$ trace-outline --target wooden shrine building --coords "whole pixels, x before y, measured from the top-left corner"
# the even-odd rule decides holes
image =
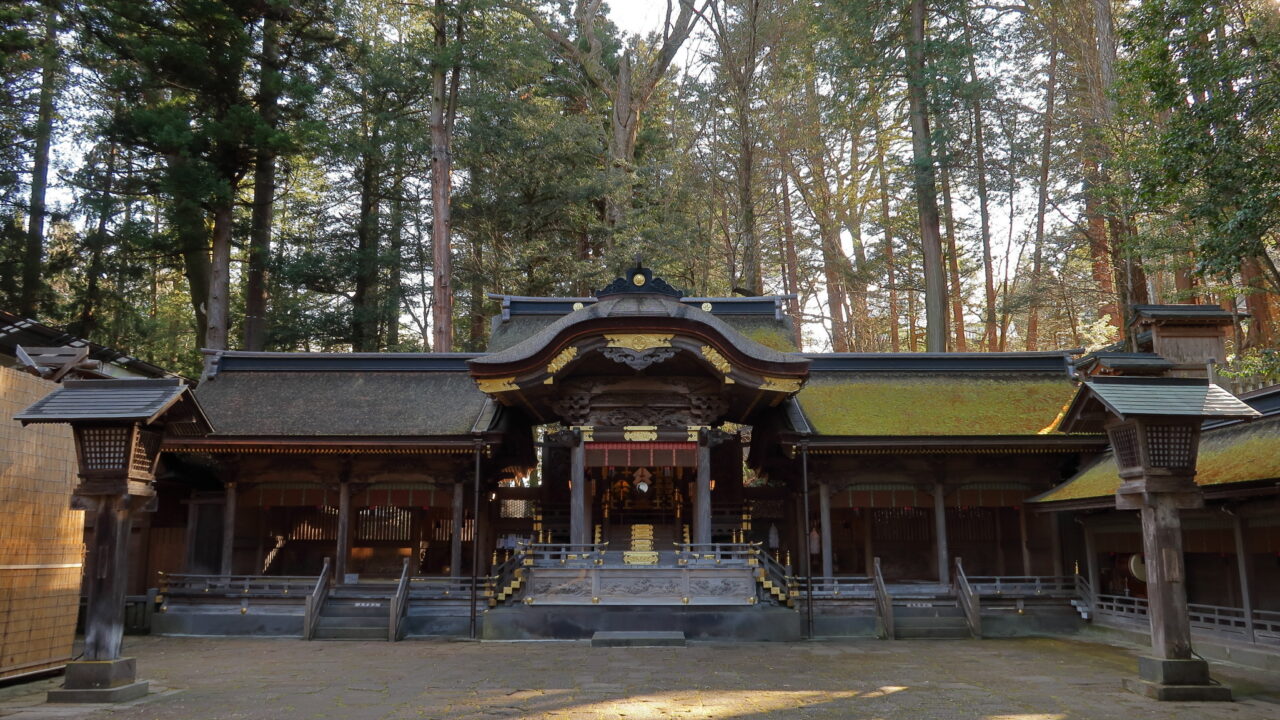
[[[674,629],[693,637],[783,639],[818,634],[882,634],[894,637],[1021,633],[1074,628],[1089,613],[1079,588],[1118,590],[1119,554],[1133,553],[1132,522],[1089,502],[1114,493],[1106,435],[1061,433],[1057,426],[1083,375],[1203,375],[1206,360],[1221,360],[1222,314],[1183,306],[1151,306],[1139,313],[1149,352],[1125,353],[850,354],[798,352],[782,297],[691,298],[639,265],[590,298],[502,297],[487,352],[470,354],[367,354],[212,352],[193,396],[209,425],[165,422],[151,528],[162,548],[133,558],[141,586],[160,588],[153,629],[168,633],[380,637],[471,633],[494,638],[588,636],[597,629]],[[1258,454],[1230,503],[1241,501],[1250,564],[1260,567],[1280,549],[1275,527],[1280,429],[1266,421],[1205,431],[1204,443],[1246,445]],[[1203,598],[1240,607],[1240,595],[1218,590],[1236,574],[1190,562]],[[1259,568],[1248,611],[1280,610],[1280,580]],[[1240,547],[1218,533],[1205,545],[1227,554]],[[1227,458],[1211,477],[1236,478]]]

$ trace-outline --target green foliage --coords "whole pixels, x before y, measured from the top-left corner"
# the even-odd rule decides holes
[[[1123,68],[1127,81],[1122,98],[1141,121],[1142,134],[1130,163],[1140,199],[1149,211],[1164,213],[1196,249],[1200,271],[1230,275],[1238,271],[1242,259],[1259,257],[1276,248],[1280,229],[1280,102],[1280,13],[1266,0],[1226,0],[1208,3],[1190,0],[1144,0],[1126,23],[1124,37],[1131,53]],[[1272,276],[1272,283],[1280,287],[1280,276]]]

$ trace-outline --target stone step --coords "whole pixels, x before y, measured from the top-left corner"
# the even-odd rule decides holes
[[[963,627],[967,628],[967,620],[963,617],[939,616],[915,616],[899,617],[895,615],[895,627]]]
[[[335,587],[330,589],[328,597],[333,598],[366,599],[389,599],[395,594],[395,588],[363,588],[341,587]]]
[[[339,627],[356,628],[380,628],[385,632],[388,626],[389,620],[388,616],[376,617],[357,617],[322,615],[317,620],[316,628],[335,628]]]
[[[961,628],[927,628],[895,627],[895,639],[905,640],[916,639],[969,639],[971,635],[967,627]]]
[[[364,600],[339,600],[335,602],[331,597],[324,605],[320,613],[325,616],[374,617],[387,617],[389,613],[390,601]]]
[[[900,618],[895,615],[894,623],[895,636],[900,639],[958,639],[967,638],[971,636],[967,623],[963,617],[943,616],[909,616]]]
[[[326,627],[318,626],[315,631],[314,639],[349,640],[387,640],[388,631],[385,625],[380,628],[350,627],[343,626],[333,627]]]
[[[928,605],[922,604],[916,605],[908,604],[900,605],[895,602],[893,610],[895,619],[940,617],[951,618],[957,618],[963,621],[964,615],[962,609],[953,604],[949,605],[940,604],[936,605]]]
[[[592,647],[685,647],[687,643],[684,632],[678,631],[597,631],[592,636],[591,641]]]

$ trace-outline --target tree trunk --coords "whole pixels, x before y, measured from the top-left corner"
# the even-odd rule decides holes
[[[30,194],[28,225],[22,265],[23,284],[19,304],[19,312],[30,319],[40,315],[39,306],[44,286],[43,278],[44,234],[46,211],[46,197],[55,105],[58,63],[57,26],[57,13],[52,3],[46,3],[42,56],[41,84],[38,103]]]
[[[761,269],[761,248],[756,229],[756,219],[753,194],[754,184],[754,141],[751,128],[750,107],[749,88],[741,90],[742,95],[739,99],[739,166],[737,187],[739,211],[739,233],[742,250],[742,272],[739,286],[754,295],[762,295],[764,290]]]
[[[984,277],[984,348],[990,352],[996,344],[997,322],[997,298],[995,285],[985,141],[985,127],[980,96],[974,92],[970,101],[972,121],[977,194]],[[969,11],[967,4],[965,10],[964,35],[967,53],[969,81],[976,88],[978,80]]]
[[[958,352],[967,352],[963,298],[958,258],[955,223],[950,188],[950,170],[943,166],[941,173],[945,220],[948,263],[950,286],[953,331],[955,340],[954,350]]]
[[[169,198],[168,207],[169,224],[173,227],[178,238],[195,322],[195,335],[198,343],[206,343],[209,318],[208,301],[210,296],[211,278],[212,273],[205,210],[194,202],[174,195]],[[189,161],[177,154],[165,157],[170,184],[187,175],[187,170],[182,166]],[[157,197],[156,217],[161,213]]]
[[[230,260],[233,223],[234,193],[233,190],[213,208],[213,238],[207,308],[208,318],[204,347],[213,350],[224,350],[228,348],[230,294]]]
[[[1097,159],[1086,158],[1084,173],[1084,200],[1085,232],[1088,240],[1092,269],[1092,279],[1099,296],[1098,317],[1109,317],[1109,323],[1123,334],[1122,318],[1118,308],[1115,281],[1110,259],[1111,251],[1106,226],[1096,188],[1101,180]]]
[[[385,294],[383,300],[382,323],[384,327],[385,348],[393,351],[398,349],[400,342],[400,312],[404,291],[401,281],[405,218],[404,178],[405,173],[403,152],[397,151],[394,183],[392,188],[388,252],[385,275]]]
[[[110,220],[114,216],[113,203],[114,176],[118,151],[116,145],[111,145],[107,153],[107,161],[102,185],[100,191],[101,205],[98,209],[98,218],[94,230],[86,240],[89,252],[89,260],[86,272],[86,287],[77,322],[68,331],[85,339],[94,337],[98,322],[96,313],[101,300],[101,276],[104,270],[104,263]]]
[[[433,265],[433,303],[432,316],[434,349],[438,352],[451,352],[453,348],[453,298],[451,252],[451,186],[452,164],[450,139],[454,106],[452,94],[446,95],[446,68],[441,62],[432,62],[432,95],[430,113],[430,128],[432,147],[431,179],[433,216],[432,225]],[[445,0],[436,0],[434,22],[436,51],[442,54],[447,45],[447,13]],[[457,81],[457,65],[454,69],[454,85]]]
[[[789,293],[794,296],[788,299],[788,310],[793,322],[793,335],[796,348],[802,350],[802,319],[800,314],[799,287],[799,263],[793,224],[788,175],[785,170],[780,173],[781,223],[783,231],[784,249],[783,270]]]
[[[946,298],[946,279],[942,255],[935,173],[929,124],[925,66],[925,42],[926,0],[911,0],[911,34],[908,51],[908,96],[914,167],[914,182],[917,199],[923,254],[925,286],[926,350],[932,352],[943,352],[946,346],[945,312]]]
[[[891,352],[900,352],[901,348],[899,333],[899,301],[897,288],[892,229],[891,206],[887,170],[885,160],[885,140],[882,136],[882,129],[877,111],[876,141],[878,176],[881,204],[881,211],[884,236],[882,251],[886,267],[887,280],[889,320],[888,324]]]
[[[1265,275],[1256,258],[1245,258],[1241,265],[1241,278],[1243,285],[1250,290],[1245,296],[1246,307],[1250,317],[1250,324],[1244,344],[1245,348],[1261,347],[1266,348],[1275,347],[1277,339],[1277,329],[1271,303],[1275,296],[1269,290]]]
[[[379,161],[375,156],[378,152],[379,133],[376,129],[366,139],[367,146],[363,154],[360,173],[359,217],[356,230],[357,238],[355,285],[352,300],[352,347],[355,352],[374,352],[378,350],[377,333],[378,305],[376,298],[378,286],[379,246],[380,174]]]
[[[247,279],[245,307],[244,345],[246,350],[259,351],[264,348],[267,325],[267,268],[271,255],[271,240],[274,216],[276,160],[276,149],[268,140],[257,149],[254,174],[253,203],[246,275]],[[268,17],[263,20],[262,58],[258,94],[259,113],[265,125],[274,130],[278,121],[278,105],[280,90],[279,53],[279,28],[276,20]]]
[[[831,319],[832,333],[832,348],[834,352],[849,352],[849,329],[844,315],[846,299],[841,269],[847,261],[840,248],[839,225],[829,216],[825,221],[819,221],[824,276],[828,300],[828,311]]]
[[[1056,78],[1058,54],[1055,41],[1051,37],[1046,83],[1046,95],[1041,146],[1041,158],[1039,174],[1037,212],[1032,267],[1030,301],[1028,312],[1026,351],[1038,351],[1039,312],[1044,239],[1048,197],[1050,168],[1052,160],[1052,136],[1054,124],[1054,109],[1056,97]]]
[[[470,298],[468,336],[469,349],[474,352],[480,352],[484,350],[486,337],[486,319],[484,310],[485,298],[485,291],[483,280],[485,276],[484,255],[484,248],[481,240],[478,236],[471,239],[472,261],[473,265],[469,293]]]

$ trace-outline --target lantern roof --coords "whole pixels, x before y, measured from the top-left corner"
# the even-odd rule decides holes
[[[1208,419],[1251,419],[1261,416],[1258,412],[1224,389],[1201,378],[1099,376],[1083,383],[1068,407],[1059,428],[1062,432],[1099,432],[1110,417],[1125,419],[1141,416],[1154,416]]]
[[[117,380],[67,380],[56,390],[15,416],[22,424],[67,422],[80,423],[96,423],[106,421],[152,423],[177,405],[189,405],[190,411],[207,428],[208,422],[188,386],[176,378],[159,379]]]

